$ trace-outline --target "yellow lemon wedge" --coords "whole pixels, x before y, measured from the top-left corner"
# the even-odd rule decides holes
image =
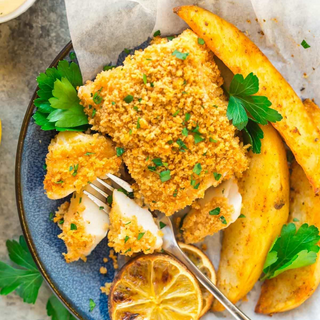
[[[196,320],[200,318],[202,307],[202,296],[200,287],[196,279],[187,268],[173,257],[163,254],[153,254],[151,255],[139,256],[125,265],[115,279],[109,295],[109,311],[112,320],[122,320],[126,319],[145,320]]]
[[[193,263],[216,285],[216,273],[213,265],[207,256],[198,248],[192,245],[189,245],[178,241],[179,246]],[[201,311],[200,316],[201,317],[210,309],[214,299],[214,297],[199,283],[202,294],[203,302],[203,306]]]

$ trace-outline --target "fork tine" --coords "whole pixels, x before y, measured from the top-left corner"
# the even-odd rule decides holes
[[[91,182],[90,187],[91,187],[99,193],[106,198],[108,198],[109,195],[102,190],[92,183]]]
[[[104,208],[100,210],[104,211],[105,213],[109,213],[110,212],[110,208],[109,205],[103,202],[95,196],[88,192],[89,191],[84,190],[83,193],[87,195],[90,199],[91,200],[100,208]]]
[[[128,182],[127,182],[116,176],[112,174],[109,173],[107,174],[108,178],[109,178],[120,186],[128,192],[133,192],[133,190]]]
[[[113,192],[114,190],[114,188],[104,181],[102,179],[98,178],[96,180],[101,184],[111,191]]]

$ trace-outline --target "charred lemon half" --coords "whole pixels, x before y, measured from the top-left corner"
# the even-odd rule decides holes
[[[216,275],[214,267],[209,258],[198,248],[192,245],[186,244],[179,241],[179,246],[193,263],[216,285]],[[200,316],[201,317],[209,310],[213,302],[214,297],[199,283],[201,289],[203,301],[203,306],[201,311]]]
[[[109,295],[109,311],[112,320],[172,320],[195,320],[200,318],[202,307],[202,297],[201,290],[197,281],[188,269],[181,263],[170,256],[163,254],[154,254],[135,258],[125,265],[115,279]]]

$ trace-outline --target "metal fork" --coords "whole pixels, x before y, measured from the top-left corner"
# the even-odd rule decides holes
[[[242,320],[249,320],[251,319],[247,316],[230,301],[204,274],[200,271],[180,248],[176,240],[172,224],[171,219],[161,212],[156,212],[158,223],[159,226],[161,221],[164,227],[160,230],[163,232],[163,250],[176,258],[186,266],[206,289],[229,311],[235,319]],[[125,190],[130,193],[133,191],[130,185],[125,181],[111,174],[107,174],[108,178]],[[89,192],[85,190],[84,192],[95,204],[101,208],[101,206],[106,206],[108,207],[103,210],[108,213],[110,209],[106,204]],[[104,197],[108,198],[108,194],[95,185],[90,183],[90,186]],[[114,187],[102,180],[98,178],[97,181],[112,192],[114,191]]]

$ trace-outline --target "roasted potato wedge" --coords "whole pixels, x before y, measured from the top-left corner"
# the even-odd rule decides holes
[[[298,307],[312,295],[320,283],[320,256],[319,254],[316,263],[309,266],[297,269],[289,270],[270,280],[266,280],[263,285],[260,297],[256,307],[256,312],[266,314],[270,314],[287,311]],[[312,188],[301,167],[295,161],[292,165],[292,171],[290,179],[290,212],[289,223],[294,221],[299,228],[304,222],[320,228],[320,216],[319,212],[320,204],[320,197],[315,195]],[[305,100],[304,104],[307,110],[320,128],[320,108],[310,100]]]
[[[289,175],[285,148],[283,142],[277,132],[271,125],[261,127],[264,133],[262,144],[261,154],[248,153],[251,158],[249,169],[244,173],[243,177],[239,182],[239,189],[242,196],[242,208],[241,212],[246,218],[240,218],[225,230],[222,245],[221,258],[217,276],[217,284],[220,290],[234,303],[243,298],[252,288],[261,275],[266,256],[271,245],[280,232],[283,225],[287,221],[289,212]],[[213,306],[213,311],[223,311],[223,306],[216,300]]]
[[[272,108],[276,109],[284,118],[280,121],[272,124],[280,133],[294,154],[297,161],[302,167],[316,192],[320,192],[320,134],[312,120],[311,122],[302,102],[291,87],[266,57],[253,42],[234,26],[216,15],[204,9],[194,6],[183,6],[173,9],[176,14],[184,20],[199,37],[203,38],[208,46],[214,53],[235,74],[241,73],[244,77],[252,72],[258,76],[260,85],[259,95],[267,96],[272,103]]]

